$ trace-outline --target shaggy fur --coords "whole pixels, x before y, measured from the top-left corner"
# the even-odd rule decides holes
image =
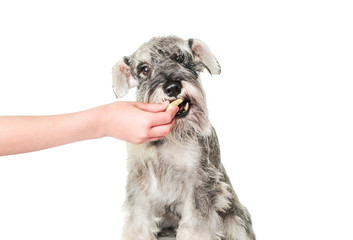
[[[177,240],[255,240],[255,235],[253,231],[250,216],[246,208],[239,202],[220,159],[220,153],[218,141],[215,130],[209,122],[204,90],[200,84],[199,73],[206,69],[212,74],[220,74],[221,69],[216,59],[205,44],[201,41],[196,39],[185,40],[173,36],[154,38],[144,44],[134,53],[115,64],[113,68],[113,87],[118,98],[124,96],[130,88],[137,87],[137,101],[155,103],[167,100],[172,101],[179,97],[184,99],[179,111],[175,125],[171,133],[163,139],[138,145],[128,144],[128,179],[126,189],[126,200],[124,205],[127,215],[122,235],[122,240],[153,240],[163,236],[175,236]]]

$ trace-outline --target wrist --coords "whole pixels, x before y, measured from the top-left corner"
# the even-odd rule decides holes
[[[85,130],[85,134],[83,134],[84,138],[89,139],[94,139],[101,138],[106,136],[106,132],[104,127],[105,125],[106,119],[105,121],[106,115],[105,106],[99,106],[101,107],[97,107],[80,112],[78,112],[79,116],[83,120],[79,121],[85,125],[80,126]]]
[[[109,116],[109,112],[108,105],[105,105],[90,109],[91,113],[92,138],[96,139],[99,138],[107,137],[108,136],[108,132]]]

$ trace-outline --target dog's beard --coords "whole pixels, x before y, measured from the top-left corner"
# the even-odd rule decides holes
[[[176,122],[170,134],[166,138],[170,140],[183,141],[189,139],[195,141],[200,136],[205,136],[210,133],[211,127],[208,117],[208,110],[207,110],[205,94],[201,86],[195,86],[191,83],[187,81],[182,82],[183,87],[181,92],[178,97],[183,99],[188,102],[188,109],[187,114],[180,114],[180,116],[176,115]],[[144,90],[144,93],[140,92],[137,93],[137,100],[148,103],[160,103],[167,100],[172,101],[176,99],[167,96],[163,91],[162,87],[156,87],[152,93],[148,87],[148,86],[141,86],[140,91]],[[185,102],[183,106],[179,106],[181,108],[185,107]],[[143,89],[143,87],[147,87],[146,89]]]

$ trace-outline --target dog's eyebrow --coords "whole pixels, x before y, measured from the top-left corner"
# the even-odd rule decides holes
[[[170,54],[169,53],[161,49],[156,47],[158,54],[159,54],[163,56]]]

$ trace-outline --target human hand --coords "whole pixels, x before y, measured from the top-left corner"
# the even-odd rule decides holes
[[[129,102],[119,101],[103,106],[104,112],[102,117],[103,121],[102,128],[103,126],[103,136],[107,136],[112,137],[136,144],[140,144],[147,141],[155,141],[167,135],[171,130],[175,122],[174,117],[178,110],[178,107],[174,107],[165,112],[168,105],[169,101],[157,104],[153,103]]]

